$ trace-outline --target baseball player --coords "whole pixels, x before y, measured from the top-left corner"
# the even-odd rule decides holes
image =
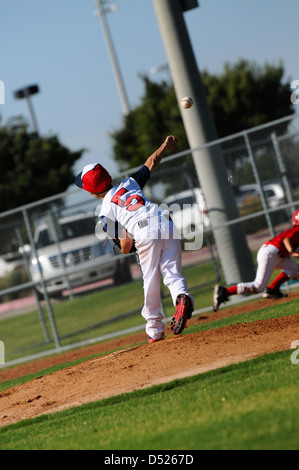
[[[100,221],[103,228],[113,240],[117,240],[122,253],[127,254],[135,251],[143,278],[144,300],[142,315],[146,321],[146,332],[148,336],[148,342],[152,343],[163,339],[165,327],[161,310],[160,274],[162,274],[164,284],[169,288],[176,311],[170,323],[172,332],[176,335],[183,331],[194,310],[194,304],[192,296],[188,293],[185,279],[182,274],[181,259],[181,247],[178,235],[169,214],[147,199],[142,190],[149,178],[151,173],[159,164],[167,150],[174,150],[178,144],[175,136],[168,136],[163,143],[146,161],[137,173],[131,175],[117,186],[113,186],[111,176],[99,163],[87,165],[77,177],[75,182],[77,186],[84,189],[103,201],[100,213]]]
[[[299,265],[290,258],[299,258],[299,253],[295,252],[299,245],[299,210],[296,210],[292,217],[292,228],[286,230],[279,234],[269,241],[263,244],[259,250],[257,256],[258,266],[254,282],[242,283],[229,287],[225,287],[216,285],[214,289],[213,302],[213,309],[215,313],[221,304],[228,300],[231,295],[249,295],[259,293],[265,290],[263,297],[277,299],[288,296],[280,291],[280,286],[287,281],[299,278]],[[267,283],[275,269],[281,270],[281,272],[267,288]]]

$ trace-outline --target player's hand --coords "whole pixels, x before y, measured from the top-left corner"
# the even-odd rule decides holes
[[[173,136],[169,136],[165,139],[166,149],[168,150],[172,150],[176,149],[178,143],[177,139]]]
[[[294,251],[291,253],[291,257],[295,258],[299,258],[299,253],[298,253]]]

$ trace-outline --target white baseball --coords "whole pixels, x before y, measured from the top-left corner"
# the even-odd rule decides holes
[[[193,105],[193,99],[190,97],[185,97],[181,99],[181,104],[184,109],[188,109],[192,107]]]

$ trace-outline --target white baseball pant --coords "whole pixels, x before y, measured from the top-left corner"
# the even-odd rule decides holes
[[[283,272],[290,278],[296,277],[299,272],[299,265],[294,261],[288,258],[280,258],[278,248],[270,244],[263,244],[258,252],[257,257],[258,266],[255,280],[252,282],[237,284],[237,292],[240,296],[252,291],[259,293],[264,290],[274,270],[279,269]]]
[[[181,257],[181,245],[175,228],[172,221],[166,220],[154,226],[152,222],[150,226],[134,232],[135,241],[138,252],[138,259],[143,278],[144,298],[144,305],[141,313],[146,321],[146,332],[151,338],[160,339],[165,329],[165,325],[163,321],[164,317],[161,311],[161,274],[165,285],[170,291],[173,303],[175,305],[178,294],[185,294],[189,295],[187,291],[186,281],[182,274]]]

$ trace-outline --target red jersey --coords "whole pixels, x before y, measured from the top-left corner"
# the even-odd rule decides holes
[[[270,244],[273,245],[279,249],[280,254],[284,257],[289,257],[289,253],[284,244],[283,241],[287,238],[289,239],[292,247],[294,251],[299,247],[299,226],[295,226],[282,232],[266,243],[266,245]]]

